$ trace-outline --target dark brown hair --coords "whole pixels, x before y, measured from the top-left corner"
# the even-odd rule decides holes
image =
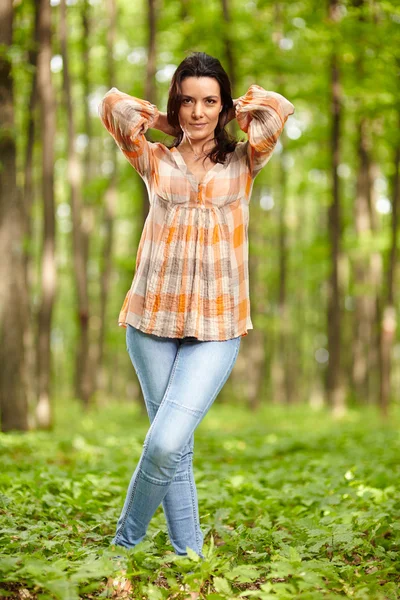
[[[179,145],[183,139],[184,133],[180,127],[179,120],[179,111],[182,101],[182,96],[181,85],[182,81],[188,77],[210,77],[214,78],[218,81],[220,88],[221,99],[223,107],[219,115],[219,119],[214,133],[215,139],[215,147],[206,155],[215,163],[224,163],[226,159],[227,154],[233,152],[238,142],[227,133],[224,128],[227,122],[228,111],[233,107],[233,103],[231,93],[231,86],[229,78],[218,59],[202,52],[193,52],[182,61],[177,68],[172,78],[169,90],[169,96],[167,106],[167,118],[168,122],[175,130],[179,132],[173,143],[168,147],[175,147]]]

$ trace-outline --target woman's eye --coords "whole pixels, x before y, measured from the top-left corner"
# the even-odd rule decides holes
[[[184,104],[187,103],[191,102],[191,99],[186,98],[182,101]],[[207,102],[215,105],[216,101],[212,99],[208,99]]]

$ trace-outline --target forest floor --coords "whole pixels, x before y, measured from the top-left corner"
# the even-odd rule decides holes
[[[374,409],[353,410],[337,421],[325,409],[265,407],[255,414],[239,407],[216,402],[196,431],[194,463],[206,560],[196,561],[197,555],[176,556],[169,540],[162,506],[157,509],[144,540],[131,551],[110,546],[129,482],[140,455],[149,424],[146,416],[134,404],[116,403],[83,413],[75,401],[57,406],[55,431],[0,434],[1,465],[0,482],[0,597],[16,599],[128,598],[158,600],[190,598],[190,590],[197,591],[200,599],[221,600],[235,598],[315,600],[341,598],[371,600],[400,598],[400,410],[383,425]],[[125,593],[120,586],[110,590],[105,583],[118,575],[118,567],[111,558],[119,553],[124,555],[131,589]]]

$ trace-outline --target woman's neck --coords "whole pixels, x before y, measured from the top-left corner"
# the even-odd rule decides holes
[[[181,142],[179,146],[184,150],[192,153],[196,156],[205,155],[215,146],[214,137],[210,138],[206,141],[202,140],[196,140],[190,139],[185,135]]]

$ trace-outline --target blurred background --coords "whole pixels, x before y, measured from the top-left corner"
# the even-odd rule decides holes
[[[149,206],[144,183],[120,152],[98,117],[97,105],[111,87],[150,101],[166,112],[169,82],[178,64],[192,51],[203,51],[218,58],[230,76],[234,99],[244,94],[252,82],[285,95],[295,107],[269,163],[256,178],[250,208],[250,291],[254,329],[243,339],[237,363],[218,401],[257,410],[267,405],[323,407],[340,416],[350,409],[374,408],[385,420],[399,403],[400,351],[398,328],[398,263],[400,127],[400,7],[397,2],[370,0],[301,0],[294,2],[266,0],[211,0],[205,3],[188,0],[2,0],[0,36],[0,194],[0,348],[1,430],[52,429],[56,403],[78,402],[84,409],[104,407],[108,402],[136,403],[144,410],[139,384],[126,349],[125,330],[117,325],[118,314],[134,275],[136,250]],[[173,139],[153,129],[145,135],[152,141],[169,142]],[[242,140],[247,138],[233,121],[228,130]]]

